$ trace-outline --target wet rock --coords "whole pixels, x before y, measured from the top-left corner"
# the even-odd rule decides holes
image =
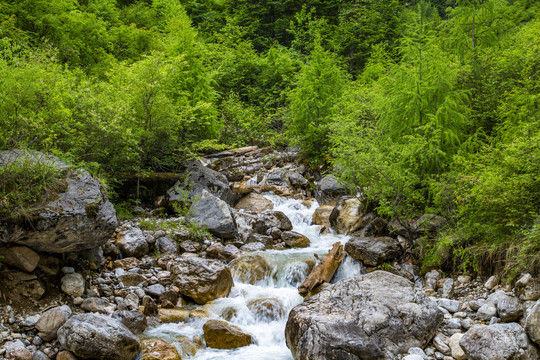
[[[66,305],[56,307],[48,310],[41,316],[39,320],[36,324],[36,329],[39,331],[38,336],[46,341],[50,341],[56,338],[58,329],[71,317],[72,313],[71,309]]]
[[[255,254],[245,254],[234,260],[230,267],[230,270],[233,277],[244,283],[254,284],[259,281],[263,280],[271,274],[272,269],[265,258],[263,256]]]
[[[495,360],[503,360],[507,359],[518,360],[531,360],[538,359],[540,355],[538,351],[529,341],[522,327],[515,323],[503,323],[505,324],[483,325],[475,325],[460,339],[459,344],[466,354],[468,359],[475,360],[482,360],[486,359]]]
[[[294,228],[290,220],[283,212],[279,211],[267,211],[259,215],[259,218],[264,225],[264,229],[261,229],[259,233],[266,234],[267,230],[274,227],[282,231],[290,231]]]
[[[189,311],[189,317],[192,318],[207,318],[211,316],[211,315],[210,311],[207,308],[201,307],[193,309],[190,313]]]
[[[69,170],[67,166],[56,158],[40,153],[31,153],[16,150],[0,152],[0,167],[24,159],[31,162],[47,163],[54,164],[64,177],[65,189],[55,199],[35,210],[31,226],[25,223],[7,222],[0,225],[0,232],[5,235],[4,241],[27,246],[34,250],[52,253],[62,253],[85,250],[99,247],[109,239],[118,225],[114,207],[108,200],[102,184],[85,170],[81,169],[74,171]]]
[[[540,345],[540,301],[537,301],[536,303],[529,312],[528,316],[526,317],[525,324],[525,328],[527,333],[532,341],[539,345]]]
[[[401,277],[382,271],[377,271],[363,276],[344,279],[326,288],[293,309],[290,313],[285,332],[287,344],[295,359],[331,359],[345,356],[349,359],[393,359],[400,353],[404,353],[411,347],[425,347],[433,336],[443,317],[436,304],[411,282]]]
[[[255,317],[261,320],[272,321],[277,320],[284,317],[286,313],[282,303],[278,299],[274,298],[262,298],[260,299],[256,299],[248,302],[247,306],[251,312],[255,315]]]
[[[16,267],[22,270],[27,272],[31,272],[35,269],[39,262],[40,256],[36,252],[29,248],[25,246],[13,246],[5,248],[0,246],[0,257],[3,263],[11,265]]]
[[[128,328],[123,325],[120,321],[104,315],[87,314],[73,315],[58,331],[58,339],[62,347],[70,351],[79,357],[103,360],[113,359],[120,360],[133,360],[139,350],[139,341]]]
[[[3,346],[5,350],[5,354],[4,355],[7,360],[33,360],[32,353],[25,347],[24,343],[20,340],[13,340],[15,341],[6,342]]]
[[[284,231],[281,236],[286,245],[292,248],[302,248],[309,247],[310,243],[309,239],[305,236],[299,233],[292,231]]]
[[[63,276],[61,280],[61,288],[63,292],[71,296],[75,297],[82,296],[85,290],[85,281],[82,275],[78,273],[71,273]]]
[[[208,191],[203,190],[201,197],[190,209],[190,220],[200,226],[206,226],[211,233],[222,238],[234,238],[237,232],[237,227],[228,205],[222,200],[212,195]]]
[[[354,259],[362,261],[367,265],[376,266],[385,262],[396,258],[400,256],[402,252],[401,246],[399,245],[398,241],[389,237],[379,237],[377,238],[352,238],[346,243],[345,248],[346,252]]]
[[[318,225],[319,225],[327,229],[331,228],[330,219],[330,215],[334,207],[330,205],[324,205],[319,207],[318,207],[314,212],[312,216],[312,223]]]
[[[160,322],[165,323],[175,323],[184,322],[188,320],[189,318],[189,310],[181,309],[166,309],[160,308],[158,314],[158,318]]]
[[[347,191],[345,187],[337,182],[337,179],[332,175],[327,175],[318,182],[316,184],[315,198],[320,205],[330,205],[334,206],[337,202],[339,198],[347,194]]]
[[[96,312],[101,314],[110,315],[114,312],[115,306],[103,298],[92,297],[85,299],[81,305],[82,309],[88,312]]]
[[[333,210],[329,218],[331,226],[338,234],[350,234],[366,226],[368,223],[364,217],[366,213],[367,207],[365,202],[355,197],[350,198],[348,197],[342,197]]]
[[[175,241],[166,236],[164,236],[157,239],[156,244],[156,248],[160,255],[174,255],[174,254],[178,253],[178,242]]]
[[[124,310],[120,311],[115,311],[112,316],[113,318],[118,320],[128,328],[132,333],[137,334],[141,333],[147,328],[147,320],[145,315],[139,311],[135,310]]]
[[[176,347],[162,340],[158,339],[147,339],[142,342],[141,347],[141,360],[182,360],[178,351]]]
[[[249,212],[260,213],[267,210],[272,210],[274,207],[273,203],[262,195],[254,193],[250,193],[244,197],[236,204],[235,208],[238,210],[244,210]]]
[[[183,258],[177,261],[172,265],[170,270],[172,275],[174,285],[178,287],[181,294],[190,298],[199,304],[203,304],[214,299],[228,296],[233,285],[233,280],[230,272],[228,268],[218,261],[193,257]]]
[[[245,333],[238,327],[221,320],[208,320],[203,327],[205,341],[208,347],[220,349],[232,349],[250,345],[252,341],[251,335]]]

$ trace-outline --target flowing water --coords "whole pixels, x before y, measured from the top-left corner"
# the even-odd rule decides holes
[[[335,242],[345,243],[349,237],[343,235],[319,234],[320,227],[311,225],[312,214],[319,205],[314,201],[308,207],[299,200],[283,198],[270,193],[264,195],[274,203],[274,210],[281,211],[287,215],[293,224],[293,230],[307,236],[311,242],[310,247],[301,249],[271,250],[257,253],[266,258],[273,270],[267,277],[254,285],[246,284],[235,278],[235,284],[228,298],[220,298],[204,306],[212,313],[211,318],[220,319],[224,316],[232,323],[253,336],[254,344],[233,350],[201,349],[192,357],[182,353],[179,340],[183,338],[192,339],[196,336],[203,337],[202,325],[209,319],[191,319],[186,323],[164,324],[146,331],[145,336],[160,338],[178,347],[183,359],[204,360],[230,359],[235,360],[291,360],[292,356],[285,342],[284,332],[288,314],[293,307],[302,302],[302,297],[298,295],[297,286],[308,276],[309,262],[313,262],[315,253],[322,259]],[[360,263],[347,256],[340,266],[334,277],[333,282],[351,276],[360,274],[364,271]]]

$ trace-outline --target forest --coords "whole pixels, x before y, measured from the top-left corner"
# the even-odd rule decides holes
[[[442,231],[416,243],[416,250],[425,268],[436,267],[455,272],[504,271],[509,278],[525,269],[538,269],[540,257],[540,3],[533,0],[83,0],[0,0],[0,150],[37,149],[83,167],[107,181],[113,199],[123,175],[181,171],[193,156],[249,145],[297,148],[313,168],[332,169],[351,190],[371,200],[380,215],[404,223],[425,214],[438,214],[447,220]],[[4,190],[7,174],[0,174],[4,180],[0,213],[9,213],[19,199]]]

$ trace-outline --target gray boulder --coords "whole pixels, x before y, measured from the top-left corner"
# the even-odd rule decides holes
[[[200,226],[206,226],[211,233],[222,238],[234,238],[237,233],[236,223],[227,203],[211,194],[207,191],[203,190],[200,199],[191,206],[189,220]]]
[[[402,249],[398,241],[389,237],[378,237],[376,238],[353,238],[348,241],[345,246],[345,251],[354,259],[363,261],[367,265],[372,266],[376,266],[386,261],[394,259],[398,257],[402,254]]]
[[[339,184],[336,178],[332,175],[327,175],[320,180],[316,185],[315,197],[319,205],[335,205],[339,198],[347,194],[347,189],[343,185]]]
[[[173,255],[177,253],[178,253],[178,249],[179,247],[178,242],[171,240],[168,236],[164,236],[159,238],[156,242],[156,248],[160,255]]]
[[[507,294],[503,290],[499,290],[492,294],[488,297],[487,302],[494,304],[497,308],[497,312],[499,316],[503,322],[512,322],[518,320],[523,314],[523,307],[519,299],[511,295]]]
[[[170,268],[174,285],[179,288],[181,294],[190,298],[199,304],[204,304],[217,298],[228,296],[233,285],[233,281],[231,273],[229,269],[219,261],[206,259],[195,257],[188,257],[177,260]]]
[[[6,166],[15,161],[19,161],[25,158],[35,162],[54,164],[61,173],[65,181],[65,190],[59,194],[56,199],[45,204],[32,214],[31,221],[22,222],[8,221],[0,225],[0,234],[5,242],[25,245],[37,251],[42,251],[52,253],[62,253],[92,249],[103,245],[112,235],[118,224],[114,207],[108,200],[105,189],[99,181],[91,176],[86,170],[69,170],[67,165],[63,163],[56,158],[39,153],[30,154],[20,151],[5,151],[0,153],[0,166]]]
[[[169,202],[173,203],[176,201],[185,201],[184,194],[186,194],[190,201],[193,201],[203,196],[203,191],[208,191],[231,206],[235,203],[236,198],[229,186],[226,176],[216,171],[206,167],[199,161],[193,161],[188,167],[187,171],[189,175],[187,179],[179,181],[171,188],[167,192]],[[188,185],[186,189],[185,183]]]
[[[146,329],[147,325],[147,320],[144,314],[137,310],[125,310],[121,311],[115,311],[112,316],[114,318],[118,320],[128,328],[132,332],[135,334],[142,333]]]
[[[473,360],[537,360],[540,354],[536,348],[530,343],[524,330],[518,323],[503,323],[505,324],[483,325],[475,325],[470,328],[458,343],[465,353],[468,359]]]
[[[145,237],[141,229],[134,227],[121,232],[118,237],[117,243],[123,257],[140,257],[148,253],[149,247]]]
[[[367,212],[367,206],[365,202],[358,198],[354,197],[342,197],[332,211],[329,218],[331,226],[338,234],[350,234],[365,227],[372,220],[370,216],[366,216]]]
[[[402,277],[383,271],[376,271],[366,275],[344,279],[324,289],[318,294],[304,301],[290,312],[285,332],[287,344],[296,360],[341,359],[395,359],[397,354],[404,353],[411,347],[425,347],[435,334],[443,319],[443,314],[435,302],[429,299],[421,289],[415,287],[413,283]]]
[[[113,318],[103,315],[88,314],[73,315],[58,331],[58,339],[62,347],[70,351],[77,356],[84,359],[114,360],[133,360],[139,351],[140,343],[137,337],[125,326],[119,321]]]
[[[525,323],[525,328],[527,333],[532,341],[539,345],[540,345],[540,301],[537,301],[536,303],[528,313]]]

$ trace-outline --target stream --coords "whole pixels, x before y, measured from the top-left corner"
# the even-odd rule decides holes
[[[269,250],[256,253],[266,258],[273,270],[271,274],[254,285],[243,283],[234,277],[234,285],[228,298],[217,299],[204,306],[210,311],[212,319],[223,319],[222,315],[228,313],[227,320],[253,336],[253,345],[231,350],[222,350],[207,348],[199,349],[195,356],[191,357],[183,353],[179,340],[183,338],[192,339],[196,336],[203,337],[203,325],[208,319],[190,318],[188,322],[164,324],[146,331],[144,335],[154,338],[160,338],[171,343],[177,347],[183,359],[204,360],[228,359],[235,360],[289,360],[293,358],[286,345],[284,333],[289,312],[293,307],[302,302],[303,298],[298,294],[297,287],[307,277],[309,268],[307,262],[313,261],[316,253],[322,259],[335,242],[345,243],[349,236],[329,234],[319,234],[320,226],[311,225],[312,214],[319,205],[313,200],[308,208],[301,200],[289,199],[269,193],[263,195],[274,203],[274,210],[281,211],[290,219],[293,225],[293,230],[308,237],[311,242],[310,247],[284,250]],[[363,273],[363,265],[347,256],[338,269],[332,282]],[[279,306],[263,307],[256,314],[248,308],[248,304],[261,299],[267,299]]]

